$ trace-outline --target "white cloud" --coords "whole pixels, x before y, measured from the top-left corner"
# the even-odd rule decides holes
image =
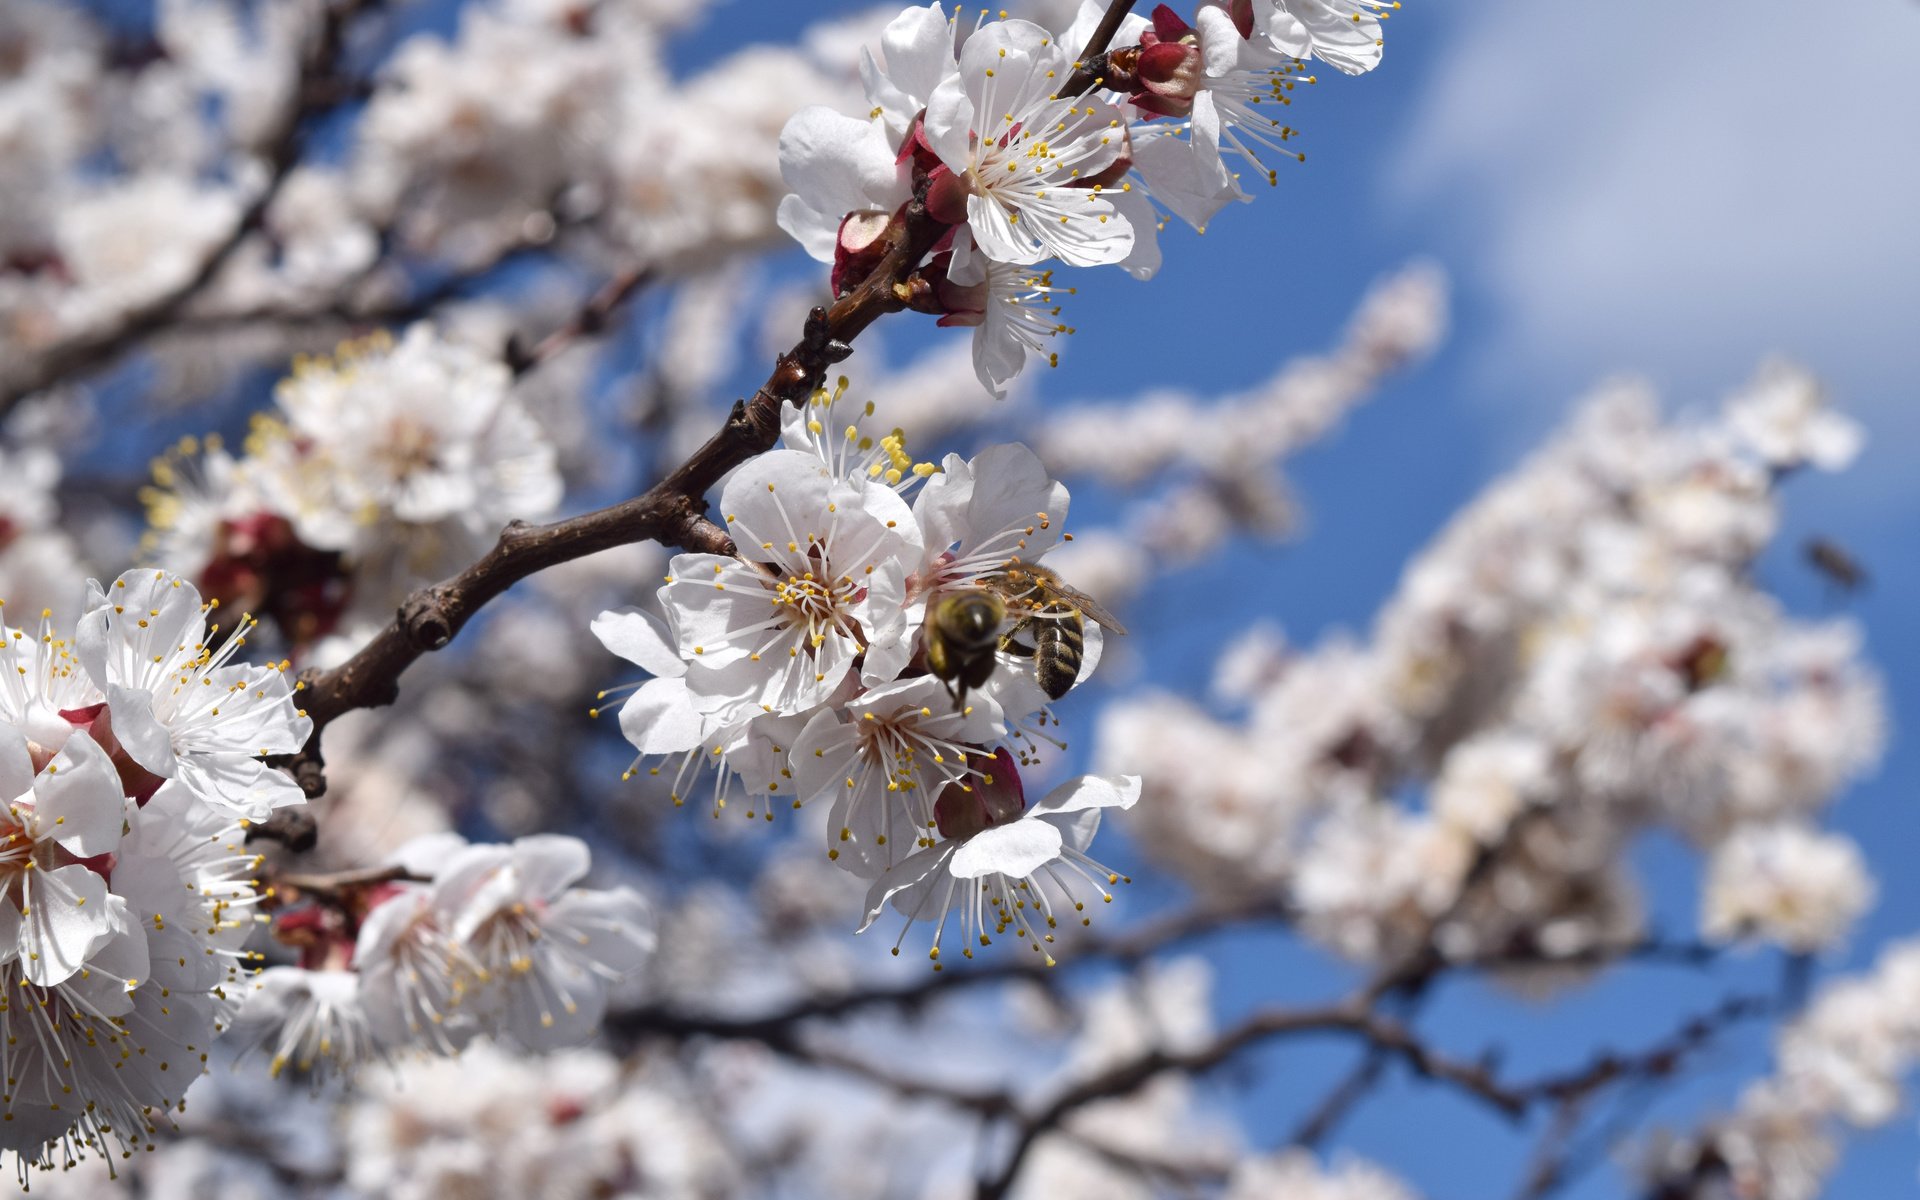
[[[1778,349],[1809,363],[1885,437],[1920,433],[1920,50],[1920,3],[1910,0],[1614,0],[1606,5],[1558,0],[1451,0],[1430,26],[1437,44],[1415,50],[1411,27],[1398,41],[1427,76],[1404,139],[1383,155],[1382,201],[1397,218],[1438,233],[1448,262],[1492,328],[1471,352],[1478,382],[1493,392],[1559,401],[1583,383],[1620,368],[1648,371],[1688,400],[1708,401],[1744,378],[1761,355]]]

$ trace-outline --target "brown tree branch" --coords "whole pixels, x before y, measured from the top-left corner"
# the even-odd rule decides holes
[[[1129,1094],[1159,1074],[1170,1071],[1205,1072],[1223,1064],[1243,1051],[1279,1037],[1311,1033],[1335,1033],[1360,1039],[1371,1054],[1401,1062],[1418,1077],[1452,1086],[1513,1121],[1544,1104],[1559,1108],[1584,1105],[1593,1095],[1620,1082],[1666,1079],[1678,1071],[1685,1059],[1733,1023],[1773,1010],[1771,997],[1733,996],[1707,1013],[1689,1019],[1674,1033],[1633,1054],[1601,1053],[1581,1068],[1549,1074],[1523,1084],[1503,1084],[1485,1058],[1471,1062],[1454,1059],[1428,1046],[1404,1024],[1373,1011],[1378,996],[1368,987],[1343,1003],[1315,1009],[1270,1009],[1255,1013],[1202,1047],[1182,1052],[1155,1050],[1116,1065],[1059,1093],[1049,1104],[1019,1119],[1012,1149],[1000,1172],[979,1182],[976,1200],[998,1200],[1009,1192],[1034,1144],[1078,1109],[1101,1100]]]
[[[1276,1008],[1257,1012],[1202,1047],[1183,1051],[1156,1049],[1113,1066],[1065,1089],[1046,1105],[1019,1120],[1012,1149],[999,1172],[980,1181],[975,1193],[977,1200],[999,1200],[1009,1192],[1034,1145],[1076,1111],[1097,1101],[1127,1095],[1164,1072],[1202,1073],[1222,1065],[1245,1050],[1280,1037],[1307,1034],[1337,1034],[1357,1038],[1371,1049],[1401,1060],[1420,1077],[1448,1083],[1481,1100],[1512,1120],[1524,1115],[1528,1102],[1522,1095],[1500,1085],[1487,1065],[1454,1060],[1434,1051],[1401,1024],[1377,1014],[1360,1003],[1351,1001],[1323,1007],[1302,1009]]]

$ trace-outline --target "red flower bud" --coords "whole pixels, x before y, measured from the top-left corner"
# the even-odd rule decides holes
[[[931,173],[926,194],[926,205],[929,215],[944,224],[959,226],[967,221],[967,201],[972,193],[970,182],[943,165]]]
[[[1001,748],[991,757],[969,754],[969,766],[976,773],[965,781],[948,785],[942,792],[935,805],[936,824],[942,837],[950,840],[970,837],[987,829],[1018,819],[1025,810],[1024,789],[1015,762],[1006,749]]]
[[[1163,97],[1190,101],[1197,91],[1204,72],[1203,58],[1197,46],[1182,42],[1162,42],[1142,50],[1137,65],[1137,77],[1148,92]]]
[[[1166,4],[1156,6],[1151,15],[1152,29],[1150,36],[1160,42],[1176,42],[1196,35],[1194,30]],[[1142,45],[1152,44],[1143,37]]]
[[[889,245],[886,235],[891,223],[890,215],[876,210],[850,213],[844,218],[840,227],[829,283],[835,296],[841,296],[867,277],[885,256]]]

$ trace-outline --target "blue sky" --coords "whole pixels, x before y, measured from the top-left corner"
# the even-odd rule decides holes
[[[1901,733],[1920,710],[1920,686],[1904,668],[1915,660],[1920,478],[1907,451],[1920,431],[1920,225],[1910,214],[1920,183],[1915,124],[1920,105],[1920,4],[1899,0],[1671,4],[1671,0],[1549,5],[1532,0],[1413,0],[1390,20],[1384,66],[1358,81],[1324,71],[1293,109],[1309,160],[1251,206],[1224,214],[1205,238],[1170,230],[1164,272],[1144,287],[1117,276],[1087,280],[1072,314],[1081,333],[1046,389],[1049,400],[1129,393],[1156,381],[1227,390],[1264,377],[1282,356],[1327,345],[1369,281],[1416,255],[1437,259],[1455,280],[1455,331],[1437,359],[1393,385],[1293,468],[1310,525],[1302,540],[1156,586],[1128,619],[1157,679],[1191,693],[1202,686],[1224,629],[1193,620],[1224,581],[1254,577],[1292,639],[1365,626],[1407,560],[1463,502],[1552,428],[1586,387],[1623,371],[1652,378],[1675,409],[1712,406],[1770,352],[1810,364],[1870,429],[1870,448],[1850,474],[1793,482],[1783,532],[1760,575],[1795,611],[1825,615],[1840,607],[1799,561],[1798,546],[1815,531],[1841,540],[1869,566],[1873,586],[1849,601],[1888,680],[1895,736],[1882,772],[1841,799],[1835,821],[1863,841],[1882,886],[1882,902],[1850,952],[1821,972],[1864,964],[1883,940],[1920,928],[1920,880],[1905,869],[1920,830],[1908,784],[1920,764]],[[1759,955],[1708,979],[1666,967],[1632,971],[1547,1007],[1527,1007],[1466,984],[1442,990],[1424,1026],[1458,1053],[1502,1042],[1516,1074],[1568,1063],[1592,1042],[1633,1047],[1739,986],[1771,979],[1778,965]],[[1349,1125],[1347,1144],[1402,1171],[1437,1200],[1507,1195],[1529,1143],[1449,1095],[1400,1081]],[[1322,956],[1249,935],[1213,942],[1222,1009],[1335,994],[1345,980]],[[1279,1142],[1350,1051],[1290,1044],[1258,1059],[1252,1086],[1231,1090],[1254,1144]],[[1854,1142],[1831,1196],[1911,1194],[1920,1154],[1911,1114]],[[721,52],[748,25],[777,38],[812,16],[862,5],[735,0],[683,48],[689,64]],[[1749,1034],[1706,1057],[1700,1079],[1661,1100],[1656,1120],[1726,1102],[1767,1060],[1764,1036]],[[1641,852],[1652,906],[1671,929],[1689,929],[1695,896],[1692,855],[1656,842]],[[1622,1175],[1604,1163],[1568,1194],[1586,1200],[1629,1194]]]

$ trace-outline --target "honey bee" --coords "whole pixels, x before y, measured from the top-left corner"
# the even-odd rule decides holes
[[[1868,582],[1867,572],[1857,559],[1838,543],[1823,537],[1814,537],[1805,544],[1804,551],[1808,563],[1838,589],[1850,592],[1863,588]]]
[[[923,627],[928,671],[947,683],[957,703],[963,703],[967,690],[982,686],[992,674],[1008,613],[1006,602],[992,592],[980,589],[969,589],[946,594],[933,603]]]
[[[965,689],[982,686],[990,676],[999,651],[1034,659],[1034,678],[1049,699],[1061,700],[1077,681],[1084,657],[1085,620],[1091,619],[1114,633],[1125,634],[1125,628],[1097,602],[1061,581],[1050,569],[1012,558],[996,570],[978,578],[979,588],[956,592],[936,602],[926,624],[929,671],[950,683],[959,683],[955,699],[964,698]]]

